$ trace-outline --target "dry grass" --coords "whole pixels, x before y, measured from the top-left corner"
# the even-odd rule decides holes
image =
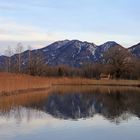
[[[50,86],[50,82],[47,80],[45,79],[47,78],[36,77],[25,75],[17,74],[1,73],[0,74],[0,92],[8,92],[20,90],[34,89],[39,88],[46,88]]]
[[[50,87],[54,85],[86,85],[103,86],[135,86],[140,87],[140,81],[134,80],[95,80],[91,79],[77,78],[51,78],[35,77],[27,75],[21,74],[16,74],[4,73],[0,73],[0,94],[8,92],[16,91],[20,90],[18,91],[41,89]]]
[[[140,85],[140,80],[96,80],[92,79],[76,78],[59,78],[57,79],[51,79],[51,83],[54,85],[94,85],[101,86],[99,85],[106,86],[135,86],[139,87]]]

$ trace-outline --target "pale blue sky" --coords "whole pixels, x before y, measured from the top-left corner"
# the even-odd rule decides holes
[[[54,41],[66,39],[75,39],[84,40],[88,41],[93,42],[98,45],[110,40],[115,41],[127,47],[140,42],[140,0],[31,0],[0,0],[0,52],[4,50],[4,47],[11,46],[15,46],[17,42],[23,42],[24,46],[30,44],[33,48],[42,47]]]

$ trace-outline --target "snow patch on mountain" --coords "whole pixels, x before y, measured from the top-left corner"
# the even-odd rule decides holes
[[[70,65],[68,66],[78,67],[86,63],[96,62],[97,63],[103,62],[103,57],[105,52],[109,50],[110,48],[115,47],[120,47],[122,46],[113,41],[110,41],[98,46],[92,43],[79,41],[80,40],[61,40],[63,41],[58,41],[53,43],[49,45],[44,48],[36,50],[32,50],[31,52],[32,56],[36,56],[38,52],[42,55],[44,63],[50,65],[50,66],[63,65]],[[140,58],[140,43],[128,49],[131,53]],[[26,51],[22,53],[23,61],[24,65],[28,65],[28,51]],[[5,56],[0,56],[0,65],[2,68],[5,64]],[[15,61],[16,57],[15,59],[16,55],[12,56],[13,61]]]
[[[91,45],[88,47],[88,49],[91,53],[93,56],[95,53],[96,47]]]

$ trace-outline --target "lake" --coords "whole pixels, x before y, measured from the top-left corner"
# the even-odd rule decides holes
[[[140,140],[140,89],[135,87],[136,88],[128,87],[104,87],[96,86],[98,87],[88,86],[54,86],[51,90],[37,91],[15,95],[9,96],[4,96],[0,97],[0,140],[94,140]]]

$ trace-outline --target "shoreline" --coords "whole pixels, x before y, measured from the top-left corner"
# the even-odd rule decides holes
[[[137,85],[133,84],[135,85],[131,84],[133,85],[121,84],[52,84],[52,86],[66,86],[64,85],[69,86],[79,86],[77,85],[82,86],[87,86],[85,85],[90,86],[108,86],[117,87],[115,86],[124,87],[136,87],[140,88],[140,84],[135,84]]]
[[[0,96],[3,95],[10,94],[8,93],[14,94],[14,93],[18,94],[22,93],[22,92],[39,90],[48,89],[54,86],[108,86],[117,87],[115,86],[124,87],[134,87],[140,88],[140,80],[99,80],[82,78],[74,77],[76,78],[60,77],[43,77],[33,76],[22,74],[1,73],[0,73]]]
[[[36,92],[47,91],[51,88],[49,87],[45,87],[47,88],[40,88],[26,89],[16,90],[10,91],[6,91],[8,92],[4,91],[0,92],[0,97],[7,96],[16,95],[28,93],[32,92]]]
[[[128,87],[126,86],[136,87],[140,87],[140,80],[122,80],[124,79],[116,80],[97,80],[93,79],[77,78],[61,78],[59,79],[57,80],[59,81],[53,81],[52,79],[52,85],[58,86],[62,85],[65,86],[63,85],[72,86],[82,85],[95,86],[124,86]]]

